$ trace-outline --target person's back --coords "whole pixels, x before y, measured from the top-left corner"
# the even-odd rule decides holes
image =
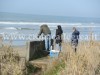
[[[59,35],[61,35],[63,33],[62,30],[58,29],[56,29],[56,36]]]
[[[49,28],[46,24],[45,24],[41,26],[40,29],[39,35],[41,35],[43,32],[44,35],[51,34],[51,32]]]
[[[75,30],[72,34],[72,39],[79,39],[79,34],[81,33],[77,30]]]

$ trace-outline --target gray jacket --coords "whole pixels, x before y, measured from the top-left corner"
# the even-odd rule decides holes
[[[46,24],[42,25],[41,25],[39,34],[37,35],[40,36],[43,32],[43,35],[51,34],[51,32],[49,28]]]

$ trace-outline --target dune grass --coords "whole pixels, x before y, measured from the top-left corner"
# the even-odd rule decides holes
[[[63,43],[63,47],[62,54],[58,57],[59,58],[55,60],[56,64],[48,65],[48,69],[45,71],[44,75],[100,75],[100,42],[93,41],[89,41],[87,42],[80,42],[78,47],[77,50],[76,54],[72,48],[71,49],[70,43]],[[62,60],[63,62],[60,61]]]
[[[20,57],[19,52],[18,54],[17,50],[13,50],[15,49],[9,45],[4,45],[4,47],[3,45],[1,49],[0,47],[0,75],[32,75],[36,73],[40,70],[42,69],[39,68],[34,66],[27,61],[26,62],[25,58]]]
[[[25,63],[24,65],[22,60],[21,62],[21,59],[18,54],[17,52],[14,52],[12,47],[10,46],[3,46],[0,50],[0,75],[25,75],[26,72],[25,67]]]
[[[75,53],[70,44],[71,43],[64,43],[62,44],[63,48],[63,49],[58,58],[54,58],[51,63],[50,61],[49,64],[48,62],[47,69],[42,73],[38,75],[100,75],[100,41],[93,41],[93,40],[86,42],[87,41],[80,42],[77,49],[77,52]],[[0,75],[34,75],[35,71],[37,71],[37,68],[36,68],[30,64],[27,63],[27,65],[25,62],[21,61],[21,59],[17,52],[14,52],[12,47],[10,46],[2,46],[4,47],[0,48]]]

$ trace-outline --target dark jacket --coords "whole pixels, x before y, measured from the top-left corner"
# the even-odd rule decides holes
[[[58,29],[56,29],[56,38],[55,36],[56,42],[57,44],[62,42],[62,40],[61,36],[63,32],[62,30]]]
[[[75,30],[72,34],[71,43],[72,45],[77,46],[78,45],[78,41],[80,32],[77,30]]]
[[[43,24],[40,28],[40,31],[38,35],[39,37],[43,32],[44,35],[51,34],[51,32],[49,28],[45,23],[44,26]]]
[[[75,30],[72,34],[72,39],[79,39],[79,34],[81,33],[77,30]]]

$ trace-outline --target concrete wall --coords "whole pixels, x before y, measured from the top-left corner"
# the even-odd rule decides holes
[[[28,45],[30,45],[28,47],[26,59],[28,60],[26,61],[30,60],[28,61],[32,60],[43,57],[48,55],[48,54],[45,50],[45,41],[30,41]]]

